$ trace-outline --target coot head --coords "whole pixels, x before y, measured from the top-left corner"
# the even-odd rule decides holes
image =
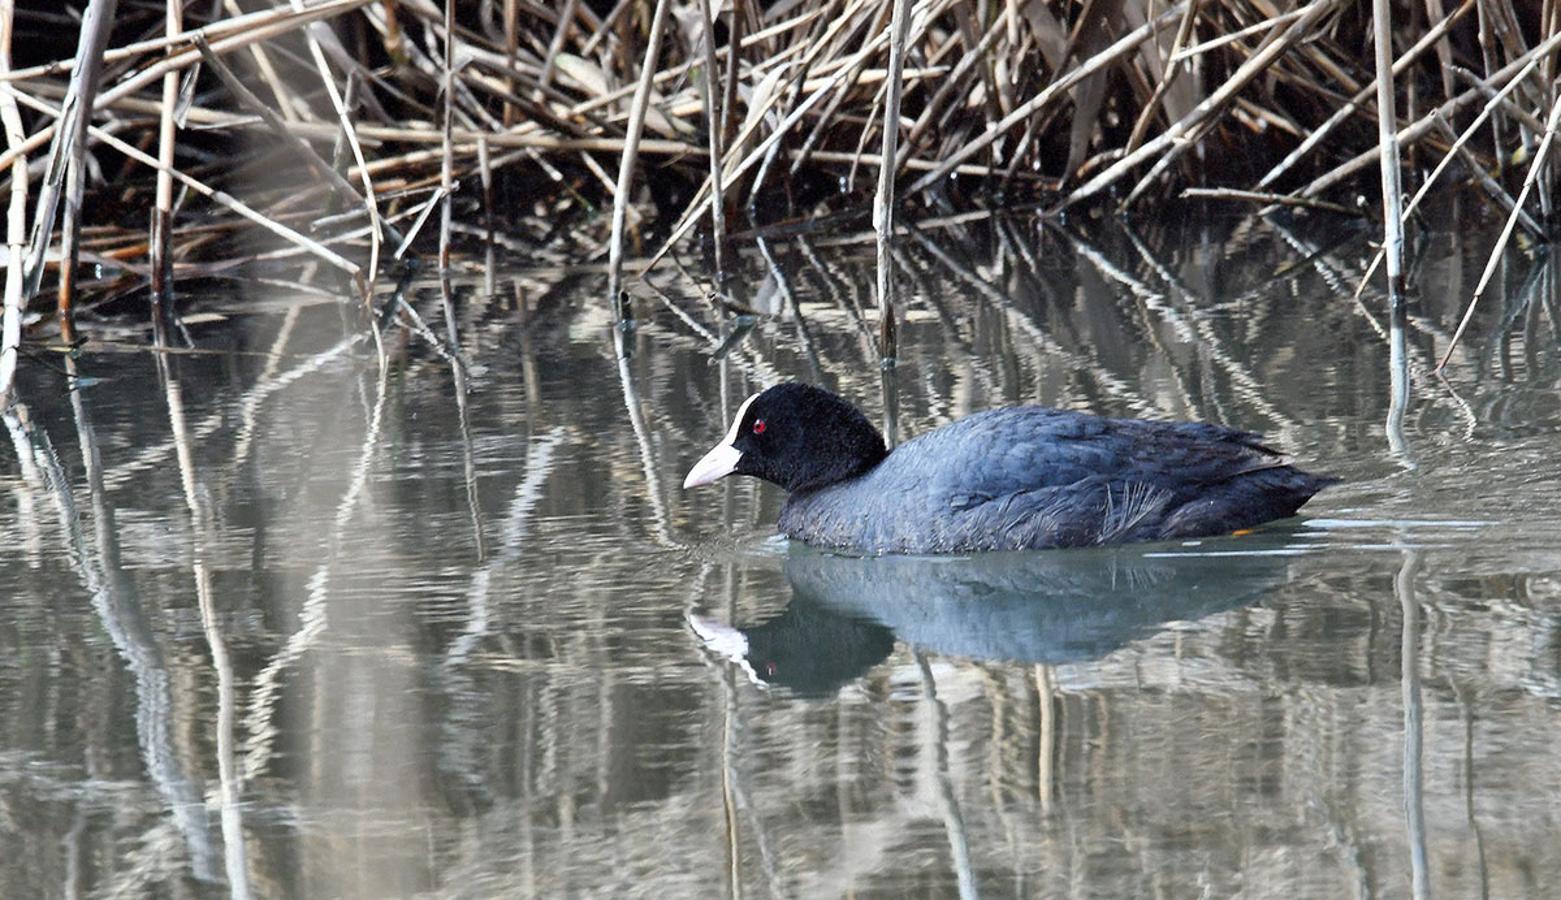
[[[882,436],[860,411],[835,394],[813,386],[793,382],[777,385],[747,399],[738,411],[725,437],[692,468],[683,484],[685,488],[711,483],[731,473],[750,475],[775,483],[789,492],[817,489],[861,474],[880,462],[887,454]]]

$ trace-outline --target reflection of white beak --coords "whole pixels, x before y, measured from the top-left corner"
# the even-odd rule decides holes
[[[692,629],[709,651],[725,658],[739,667],[753,684],[766,689],[769,685],[759,677],[747,660],[748,640],[741,630],[716,620],[687,612],[686,617]]]
[[[698,461],[688,474],[683,484],[684,489],[711,483],[733,472],[741,459],[743,454],[735,448],[739,428],[749,406],[758,395],[756,394],[747,398],[739,408],[723,440]]]
[[[746,636],[738,629],[714,619],[688,613],[687,620],[695,633],[709,650],[732,661],[742,661],[746,656],[748,645]]]
[[[724,443],[716,446],[697,462],[688,474],[682,486],[686,489],[711,483],[733,472],[742,457],[742,453],[729,444]]]

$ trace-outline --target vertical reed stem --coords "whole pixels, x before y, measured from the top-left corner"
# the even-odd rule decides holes
[[[514,71],[518,52],[518,0],[504,0],[503,10],[504,22],[505,56],[510,71]],[[507,130],[515,124],[519,111],[513,102],[505,100],[503,115],[503,125]],[[507,77],[505,83],[507,93],[513,94],[515,89],[514,77]],[[551,56],[548,62],[551,64]]]
[[[319,41],[312,32],[305,30],[305,34],[312,58],[327,94],[337,115],[348,146],[352,152],[359,177],[363,184],[363,195],[366,211],[370,220],[370,254],[367,277],[357,279],[365,307],[371,303],[377,278],[381,249],[381,222],[376,195],[369,170],[351,116],[351,109],[345,102],[334,80]],[[304,11],[302,0],[290,0],[291,7],[298,12]],[[394,3],[390,0],[386,0],[387,22]]]
[[[700,0],[704,49],[704,76],[702,80],[704,91],[710,160],[711,196],[711,212],[716,276],[715,281],[719,285],[728,273],[726,257],[726,228],[724,212],[724,194],[721,163],[723,150],[723,110],[717,99],[717,67],[714,40],[712,11],[710,0]],[[736,53],[735,45],[729,52]]]
[[[891,249],[894,228],[895,178],[902,93],[902,77],[906,38],[909,30],[910,0],[895,0],[890,25],[890,47],[884,107],[881,161],[874,210],[874,225],[877,241],[877,288],[880,317],[880,354],[886,365],[891,365],[897,354],[897,342],[892,254]]]
[[[612,216],[611,242],[609,249],[609,291],[619,320],[627,319],[627,305],[621,301],[623,246],[627,209],[633,185],[633,175],[646,115],[660,47],[670,6],[669,0],[658,0],[653,17],[638,84],[632,101],[620,164]]]
[[[439,239],[438,266],[442,278],[448,278],[450,244],[452,224],[453,160],[453,145],[452,141],[454,100],[453,67],[453,48],[455,39],[454,0],[445,0],[444,21],[444,50],[442,144],[442,155],[440,173],[440,183],[442,192],[441,209],[441,226]]]
[[[450,277],[450,253],[453,206],[453,154],[454,84],[453,49],[456,38],[455,25],[454,0],[445,0],[444,23],[444,70],[443,144],[440,176],[441,192],[441,224],[439,240],[438,261],[442,305],[450,354],[454,357],[452,367],[457,371],[456,380],[457,402],[464,415],[465,397],[464,378],[461,374],[460,345],[453,304],[453,294]]]
[[[1392,63],[1391,0],[1373,0],[1374,36],[1376,69],[1381,175],[1385,232],[1384,241],[1390,300],[1395,307],[1401,303],[1404,287],[1402,206],[1398,140]]]
[[[13,153],[10,177],[10,198],[7,232],[7,264],[3,306],[3,322],[0,326],[0,411],[8,411],[12,404],[14,378],[20,344],[24,272],[23,265],[26,237],[25,219],[28,182],[28,166],[25,152],[19,150],[26,139],[15,98],[9,90],[0,90],[0,121],[3,125],[8,147]],[[0,0],[0,75],[11,71],[11,49],[15,10],[14,0]]]
[[[172,298],[172,271],[171,248],[173,205],[173,175],[176,127],[174,116],[179,90],[179,72],[171,70],[163,76],[158,160],[159,166],[150,233],[150,259],[152,271],[152,293],[154,318],[159,318],[169,311]],[[182,0],[168,0],[166,15],[166,34],[171,38],[182,32]]]
[[[84,151],[72,159],[67,172],[65,206],[61,230],[59,277],[56,302],[61,343],[72,346],[76,340],[74,318],[75,272],[79,257],[79,240],[81,220],[81,207],[85,191]]]

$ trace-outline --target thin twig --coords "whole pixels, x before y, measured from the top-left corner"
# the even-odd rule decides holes
[[[1225,188],[1193,188],[1184,189],[1179,196],[1183,198],[1195,198],[1254,202],[1312,209],[1354,217],[1361,216],[1360,210],[1325,201],[1264,192]]]

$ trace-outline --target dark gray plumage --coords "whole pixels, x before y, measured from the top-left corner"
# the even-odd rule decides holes
[[[860,412],[833,393],[794,382],[769,389],[746,404],[729,445],[741,454],[730,471],[766,478],[791,493],[778,521],[781,532],[813,545],[866,553],[935,553],[1073,547],[1226,534],[1292,515],[1315,493],[1335,480],[1297,470],[1254,434],[1208,424],[1106,418],[1034,406],[1004,408],[975,414],[917,437],[886,453],[880,435]]]

